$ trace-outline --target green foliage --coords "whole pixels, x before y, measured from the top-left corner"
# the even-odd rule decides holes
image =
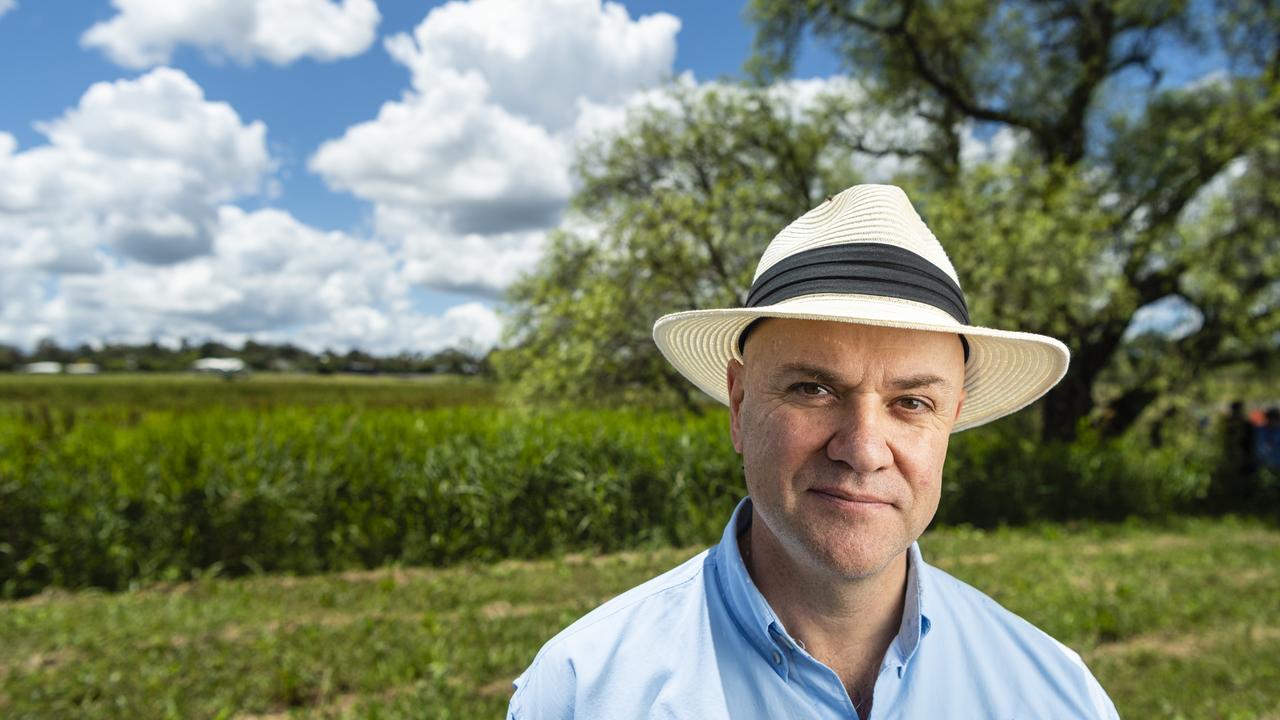
[[[1034,437],[1025,418],[1015,417],[953,437],[949,448],[942,499],[936,521],[941,523],[1012,524],[1082,518],[1116,520],[1131,516],[1160,517],[1196,508],[1207,492],[1217,449],[1211,438],[1191,432],[1171,433],[1169,439],[1156,448],[1138,434],[1103,439],[1097,432],[1086,427],[1073,442],[1045,442]]]
[[[1195,4],[1045,2],[754,0],[749,12],[758,25],[757,53],[750,63],[763,82],[784,74],[806,32],[833,47],[855,77],[831,84],[817,101],[789,86],[673,88],[668,99],[637,109],[624,129],[584,151],[574,217],[554,236],[544,264],[511,290],[510,349],[498,365],[528,399],[579,402],[617,397],[654,403],[693,392],[661,359],[648,338],[652,322],[664,312],[739,305],[753,264],[770,236],[882,157],[900,159],[900,177],[951,254],[978,323],[1053,335],[1069,344],[1074,358],[1066,378],[1042,401],[1041,439],[1068,442],[1086,425],[1113,439],[1203,398],[1186,390],[1219,367],[1261,364],[1280,342],[1280,185],[1280,62],[1276,11],[1253,0],[1219,0],[1215,24],[1199,23]],[[1231,62],[1222,75],[1179,87],[1161,87],[1165,49],[1204,50],[1217,45]],[[966,144],[993,134],[1007,150],[983,158],[965,155]],[[1173,313],[1178,321],[1143,325],[1143,311]]]
[[[442,407],[460,388],[408,382],[395,385],[399,403],[379,383],[260,383],[259,391],[204,406],[180,399],[192,389],[224,385],[199,379],[183,384],[128,385],[117,379],[82,386],[116,389],[118,394],[78,408],[61,400],[0,405],[0,594],[18,597],[53,586],[123,588],[140,581],[184,579],[205,574],[280,571],[308,573],[397,562],[436,565],[474,559],[535,556],[570,550],[710,543],[743,490],[739,457],[732,451],[724,415],[627,410],[523,411],[492,406]],[[1089,433],[1073,444],[1033,442],[1024,417],[953,437],[938,522],[984,525],[1089,517],[1161,516],[1189,506],[1203,493],[1212,461],[1193,433],[1174,433],[1157,449],[1132,435],[1104,441]],[[317,387],[351,398],[343,404],[318,404]],[[40,387],[77,387],[84,378],[66,378]],[[132,386],[136,403],[117,391]]]
[[[663,100],[635,111],[620,132],[584,149],[578,163],[582,186],[574,201],[573,220],[552,235],[540,267],[510,289],[509,349],[493,359],[501,375],[516,380],[521,397],[542,402],[580,402],[623,398],[648,403],[691,399],[693,390],[658,354],[649,335],[654,320],[664,312],[739,304],[749,285],[760,251],[776,231],[823,198],[854,181],[847,141],[840,132],[849,108],[847,101],[826,94],[797,103],[800,90],[765,90],[713,85],[696,89],[675,86]]]
[[[699,547],[548,560],[471,564],[445,569],[394,568],[307,577],[205,578],[186,584],[164,584],[127,593],[52,593],[0,606],[0,715],[14,719],[56,717],[109,718],[231,717],[289,712],[310,717],[435,718],[501,717],[514,679],[548,638],[599,603],[693,556]],[[1190,519],[1161,523],[1054,525],[987,531],[964,528],[931,529],[920,541],[926,560],[974,585],[1081,653],[1125,717],[1240,718],[1266,716],[1280,704],[1280,639],[1276,634],[1273,606],[1280,589],[1280,531],[1255,521]]]
[[[756,54],[748,64],[762,80],[788,73],[800,40],[807,31],[832,47],[871,90],[877,102],[893,111],[926,117],[933,131],[925,153],[958,148],[962,120],[996,123],[1026,130],[1045,161],[1074,164],[1089,152],[1087,119],[1101,84],[1131,69],[1158,76],[1153,56],[1157,47],[1175,45],[1199,48],[1206,39],[1197,29],[1187,0],[1155,3],[1136,1],[1113,2],[936,0],[928,3],[905,0],[812,0],[800,3],[787,0],[752,0],[748,12],[757,25]]]
[[[0,592],[11,597],[49,586],[121,588],[136,580],[184,578],[215,567],[220,572],[279,571],[314,572],[336,568],[373,566],[392,561],[435,565],[478,557],[531,556],[572,547],[618,548],[647,543],[680,544],[713,535],[737,495],[733,488],[737,464],[721,418],[690,418],[621,411],[541,415],[477,408],[426,410],[338,407],[211,408],[201,412],[137,411],[114,406],[80,412],[52,411],[44,424],[15,413],[0,420]]]
[[[1249,0],[1149,3],[1004,0],[1000,2],[881,0],[753,0],[749,12],[759,26],[753,67],[764,81],[786,72],[806,32],[833,47],[856,76],[874,107],[924,124],[929,131],[888,143],[882,151],[925,160],[916,183],[932,227],[950,250],[979,322],[1056,335],[1075,353],[1067,378],[1045,398],[1043,438],[1070,439],[1086,417],[1107,436],[1119,436],[1144,418],[1168,409],[1172,396],[1217,366],[1262,362],[1280,339],[1280,236],[1275,225],[1280,201],[1274,180],[1280,135],[1280,16],[1270,4]],[[1217,46],[1229,60],[1224,73],[1180,87],[1160,87],[1166,48],[1202,53]],[[997,132],[1017,141],[1017,151],[987,167],[960,159],[965,133]],[[1181,314],[1182,322],[1138,337],[1131,330],[1139,312],[1158,303]]]
[[[1097,255],[1098,240],[1121,219],[1101,201],[1105,189],[1067,168],[1023,167],[1013,163],[1002,166],[980,166],[940,192],[920,194],[919,205],[933,232],[944,241],[964,285],[974,324],[996,327],[1030,329],[1061,339],[1074,349],[1082,346],[1080,335],[1093,331],[1099,310],[1125,301],[1125,318],[1137,310],[1132,298],[1116,298],[1124,289],[1118,260]],[[1092,324],[1080,322],[1085,317],[1096,318]]]

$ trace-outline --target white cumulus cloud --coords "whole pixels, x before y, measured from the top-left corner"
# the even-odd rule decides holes
[[[494,103],[545,128],[565,128],[574,122],[581,99],[606,105],[623,102],[637,88],[648,87],[669,75],[675,55],[675,36],[681,25],[677,18],[663,13],[632,20],[623,5],[597,0],[475,0],[469,3],[451,2],[435,10],[410,34],[398,34],[385,42],[391,55],[410,69],[414,89],[421,94],[430,93],[443,76],[473,73],[483,78]]]
[[[595,0],[478,0],[448,3],[431,11],[411,34],[399,34],[385,41],[388,52],[411,71],[411,85],[400,100],[385,104],[375,118],[348,129],[342,137],[323,143],[309,164],[333,188],[372,202],[378,235],[402,246],[411,278],[432,287],[495,294],[538,258],[543,233],[556,224],[572,193],[571,161],[583,117],[607,115],[607,109],[623,106],[630,97],[665,80],[671,74],[679,21],[666,13],[632,19],[620,4]]]
[[[90,272],[100,267],[103,253],[112,252],[148,263],[169,263],[209,252],[215,204],[256,192],[273,167],[265,141],[266,127],[260,122],[244,123],[228,104],[206,100],[200,87],[179,71],[162,67],[136,79],[94,84],[81,99],[79,105],[53,121],[36,124],[49,143],[19,152],[13,137],[0,132],[0,268],[29,268],[60,272]]]
[[[263,342],[290,342],[314,351],[357,348],[386,355],[403,351],[431,352],[460,345],[484,350],[498,341],[501,323],[493,310],[480,303],[466,303],[434,316],[414,309],[409,280],[397,255],[382,244],[345,233],[318,231],[277,208],[250,212],[226,205],[219,207],[211,252],[170,265],[148,265],[122,258],[106,258],[98,273],[59,276],[31,274],[16,282],[0,281],[0,341],[30,346],[43,337],[53,337],[66,345],[105,341],[177,343],[181,338],[215,338],[236,344],[250,338]]]
[[[373,43],[380,17],[375,1],[371,0],[280,0],[111,0],[119,14],[88,29],[80,39],[83,46],[102,50],[113,62],[128,68],[141,68],[168,63],[175,49],[182,44],[198,48],[214,60],[229,59],[246,65],[259,58],[281,66],[305,57],[326,62],[361,54]]]
[[[230,202],[261,196],[275,174],[263,123],[243,121],[228,104],[206,100],[200,87],[178,70],[161,68],[135,79],[94,85],[61,117],[36,125],[48,142],[23,150],[12,135],[0,132],[0,342],[29,348],[42,338],[54,338],[65,346],[88,342],[177,342],[180,338],[293,342],[314,350],[360,348],[376,352],[429,351],[464,343],[483,349],[498,341],[497,316],[483,305],[469,304],[434,316],[415,307],[411,278],[399,248],[375,240],[312,228],[282,209],[243,210]]]
[[[350,128],[342,139],[325,143],[314,156],[310,167],[324,176],[331,186],[401,213],[417,213],[424,222],[438,219],[437,213],[448,213],[447,219],[464,231],[473,228],[504,230],[530,224],[547,227],[570,195],[568,146],[544,128],[528,122],[487,101],[483,79],[474,76],[445,76],[431,93],[384,105],[376,119]]]

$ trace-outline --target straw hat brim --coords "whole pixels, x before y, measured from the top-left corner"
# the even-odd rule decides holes
[[[753,321],[767,317],[823,320],[964,335],[969,345],[969,357],[965,364],[965,401],[952,433],[975,427],[1017,411],[1041,397],[1065,375],[1069,361],[1069,350],[1059,341],[1048,336],[959,324],[930,306],[911,301],[877,296],[828,294],[804,296],[778,304],[752,308],[712,309],[681,312],[663,316],[655,324],[652,336],[665,358],[689,380],[720,403],[728,405],[727,366],[730,359],[742,360],[737,344],[740,333]]]

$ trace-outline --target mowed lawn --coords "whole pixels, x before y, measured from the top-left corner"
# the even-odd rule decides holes
[[[214,578],[117,594],[53,592],[0,604],[0,718],[322,717],[461,718],[502,717],[513,679],[554,632],[603,600],[693,555],[698,549],[666,550],[431,569],[398,568],[307,577]],[[1257,521],[1182,519],[1163,524],[1052,526],[986,532],[955,528],[930,531],[921,542],[927,559],[974,584],[1082,653],[1127,718],[1280,718],[1280,529]]]

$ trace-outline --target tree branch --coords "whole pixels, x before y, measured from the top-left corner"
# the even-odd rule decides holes
[[[832,12],[841,20],[861,29],[901,42],[910,55],[913,67],[922,79],[949,103],[965,114],[976,119],[1022,127],[1039,135],[1039,124],[1028,118],[1020,117],[1009,112],[982,105],[972,100],[957,86],[943,77],[928,61],[921,47],[919,39],[907,28],[915,7],[914,0],[905,0],[902,13],[895,23],[887,25],[879,24],[849,12],[844,8],[832,8]]]

